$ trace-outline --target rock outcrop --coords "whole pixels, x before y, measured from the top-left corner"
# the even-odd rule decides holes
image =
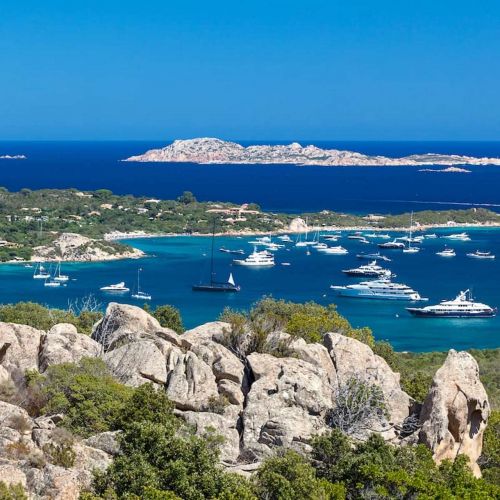
[[[0,364],[10,375],[15,381],[23,378],[26,370],[38,369],[39,365],[38,355],[41,337],[43,332],[29,326],[10,323],[0,323]]]
[[[92,338],[78,333],[73,325],[58,324],[46,333],[23,325],[0,323],[0,384],[22,384],[25,369],[37,369],[42,372],[52,365],[67,362],[77,362],[84,357],[101,356],[114,377],[123,383],[134,387],[151,382],[164,391],[175,406],[175,412],[200,436],[212,431],[224,438],[220,458],[227,468],[247,475],[265,458],[281,447],[307,451],[311,437],[329,430],[329,417],[339,406],[340,387],[347,381],[355,379],[378,388],[385,401],[387,416],[376,422],[382,426],[355,435],[362,440],[375,431],[396,445],[402,442],[397,432],[412,410],[413,401],[400,387],[399,374],[393,372],[384,359],[376,355],[367,345],[338,333],[326,333],[323,344],[308,344],[279,330],[268,337],[268,348],[278,347],[282,357],[259,353],[236,357],[224,344],[230,324],[219,322],[208,323],[180,335],[160,325],[157,320],[138,306],[110,303],[103,319],[95,325]],[[0,474],[24,486],[34,498],[76,499],[91,479],[93,469],[104,470],[119,451],[117,433],[107,432],[74,443],[75,464],[70,470],[44,462],[44,447],[55,439],[63,415],[51,415],[32,419],[25,410],[9,403],[0,401]],[[474,472],[480,474],[477,464],[489,411],[488,399],[479,378],[477,362],[466,352],[450,351],[445,363],[436,373],[431,390],[420,413],[420,431],[412,434],[405,444],[419,440],[431,449],[437,462],[464,453],[470,458]],[[19,450],[31,459],[12,454],[12,450]]]
[[[45,261],[73,261],[77,262],[104,261],[132,258],[139,258],[144,256],[144,252],[135,248],[126,247],[108,242],[95,240],[75,233],[62,233],[50,244],[33,248],[33,254],[31,260],[36,262]]]
[[[64,363],[77,363],[84,357],[95,357],[99,355],[101,346],[87,335],[78,333],[75,326],[71,324],[57,324],[48,331],[47,334],[42,336],[39,355],[39,367],[42,372],[46,370],[49,366]]]
[[[338,333],[327,333],[324,338],[324,342],[331,356],[339,383],[346,383],[351,377],[355,377],[368,384],[377,386],[382,391],[389,415],[388,421],[379,430],[387,440],[396,437],[394,426],[400,426],[409,415],[411,406],[411,398],[400,388],[400,377],[398,373],[393,372],[385,360],[381,357],[373,353],[369,346],[355,339],[344,336]]]
[[[332,389],[325,371],[320,367],[298,359],[288,358],[276,358],[267,354],[253,353],[247,359],[255,380],[250,389],[243,414],[243,445],[246,457],[254,460],[262,458],[278,447],[294,447],[300,449],[307,448],[307,440],[314,434],[320,433],[326,430],[325,416],[328,409],[332,408]]]
[[[295,142],[288,145],[263,145],[243,147],[239,144],[215,138],[197,138],[186,140],[177,140],[164,148],[150,150],[141,155],[130,157],[123,161],[142,162],[174,162],[179,163],[186,162],[204,164],[282,164],[336,166],[429,165],[500,165],[500,158],[479,158],[466,156],[428,153],[412,155],[400,158],[392,158],[381,156],[370,156],[356,152],[331,149],[324,149],[311,145],[304,147]]]
[[[445,459],[455,459],[458,454],[466,454],[469,458],[472,469],[476,476],[480,476],[480,470],[477,461],[481,453],[483,436],[490,410],[487,394],[479,378],[479,371],[477,363],[471,355],[465,352],[450,350],[444,364],[435,374],[430,391],[423,405],[420,420],[421,424],[420,441],[426,445],[433,451],[435,460],[439,462]]]
[[[181,346],[181,342],[177,333],[170,329],[161,327],[158,321],[141,308],[132,305],[113,303],[108,304],[105,315],[94,327],[92,334],[92,338],[104,346],[105,351],[111,350],[117,347],[140,340],[150,340],[155,341],[159,339],[164,340],[175,345]]]

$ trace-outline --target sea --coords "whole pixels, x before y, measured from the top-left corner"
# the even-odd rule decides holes
[[[421,172],[419,167],[304,167],[285,165],[218,165],[123,163],[121,159],[167,143],[134,141],[130,142],[0,142],[0,154],[25,154],[28,160],[0,160],[0,185],[10,190],[47,188],[110,189],[115,193],[174,199],[184,191],[192,191],[198,199],[258,203],[264,210],[294,212],[314,211],[326,209],[359,214],[408,212],[414,210],[483,207],[500,212],[500,167],[469,167],[471,174]],[[128,295],[110,296],[98,290],[102,286],[124,280],[131,289],[136,288],[137,272],[141,267],[141,287],[152,295],[151,305],[172,304],[180,309],[186,327],[190,328],[207,321],[216,320],[225,307],[241,310],[247,309],[264,295],[301,302],[311,300],[324,304],[334,303],[355,327],[369,326],[377,339],[390,341],[397,350],[422,351],[500,347],[500,317],[488,319],[423,319],[410,316],[401,302],[336,297],[330,286],[355,282],[340,271],[362,264],[355,254],[375,250],[375,244],[367,245],[347,238],[345,231],[338,243],[350,250],[346,256],[325,255],[289,244],[276,253],[276,266],[270,269],[250,269],[232,265],[233,255],[219,252],[220,246],[252,252],[251,238],[219,237],[215,239],[215,268],[218,278],[225,280],[231,271],[242,290],[237,294],[224,294],[193,292],[190,285],[209,278],[210,237],[179,237],[135,239],[127,242],[147,252],[148,258],[101,263],[64,263],[62,271],[72,276],[66,287],[47,289],[39,280],[32,280],[33,270],[22,265],[0,265],[0,304],[30,300],[63,308],[91,293],[104,308],[111,300],[143,305]],[[439,237],[425,240],[419,254],[404,254],[398,251],[386,251],[391,261],[384,264],[397,275],[396,281],[408,284],[432,303],[453,298],[462,290],[471,289],[476,300],[500,308],[500,230],[481,228],[467,231],[472,239],[467,242],[451,242],[443,237],[457,229],[435,230]],[[479,156],[500,156],[500,142],[333,142],[299,141],[303,143],[394,157],[425,152]],[[498,257],[493,260],[478,260],[467,257],[466,253],[477,250],[491,250]],[[435,254],[446,245],[455,247],[457,257],[445,260]]]

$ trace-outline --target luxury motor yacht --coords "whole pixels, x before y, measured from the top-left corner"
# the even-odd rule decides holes
[[[376,260],[374,260],[368,264],[364,265],[357,268],[342,270],[343,273],[349,276],[362,277],[382,277],[389,278],[393,275],[391,271],[387,269],[385,269],[378,265]]]
[[[384,261],[389,262],[392,260],[386,256],[381,254],[380,252],[375,252],[377,253],[361,253],[356,255],[357,258],[363,260],[369,260]]]
[[[330,286],[340,296],[356,298],[371,299],[395,300],[418,301],[424,301],[428,299],[422,298],[419,293],[408,286],[404,284],[394,283],[387,279],[378,279],[380,280],[369,281],[343,286]]]
[[[341,246],[336,246],[332,247],[322,248],[318,249],[319,252],[330,255],[344,255],[348,254],[348,250]]]
[[[379,248],[390,249],[403,249],[405,248],[405,244],[403,242],[395,240],[392,240],[392,241],[384,243],[379,243],[378,246]]]
[[[101,287],[100,290],[102,291],[114,293],[124,293],[129,291],[130,289],[129,288],[125,286],[125,282],[121,282],[119,283]]]
[[[495,255],[488,251],[487,252],[478,250],[470,253],[466,253],[467,257],[479,259],[495,259]]]
[[[244,259],[237,259],[233,260],[234,264],[243,266],[252,267],[270,267],[275,265],[274,256],[268,251],[257,251],[255,247],[253,253],[248,256]]]
[[[472,299],[470,291],[468,290],[459,293],[455,299],[447,301],[442,301],[440,304],[428,306],[421,308],[406,308],[413,316],[431,318],[429,317],[464,318],[482,318],[495,316],[497,309],[489,306],[485,304],[476,302]]]
[[[442,257],[455,257],[456,255],[456,253],[454,249],[445,248],[444,250],[435,253],[439,256]]]
[[[446,235],[442,237],[444,238],[457,241],[470,241],[471,239],[467,233],[464,232],[460,233]]]

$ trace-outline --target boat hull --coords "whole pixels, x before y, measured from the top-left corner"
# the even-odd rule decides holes
[[[356,290],[342,289],[334,289],[336,294],[339,296],[353,298],[365,299],[388,300],[414,302],[425,299],[417,299],[407,296],[395,294],[383,294],[383,295],[366,292],[361,292]]]
[[[193,285],[192,288],[193,291],[212,292],[221,292],[232,293],[241,291],[239,286],[234,286],[230,284],[200,284],[198,285]]]
[[[442,312],[438,312],[417,308],[406,308],[409,313],[416,317],[427,318],[460,318],[462,319],[467,318],[487,318],[494,317],[497,311],[494,309],[490,311],[481,311],[476,313],[472,312],[468,312],[466,313],[458,311]]]

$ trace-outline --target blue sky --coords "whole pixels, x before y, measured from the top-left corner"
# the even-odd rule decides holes
[[[200,136],[216,136],[233,139],[500,140],[500,1],[396,0],[213,1],[93,0],[0,0],[0,139],[147,139],[164,140]]]

